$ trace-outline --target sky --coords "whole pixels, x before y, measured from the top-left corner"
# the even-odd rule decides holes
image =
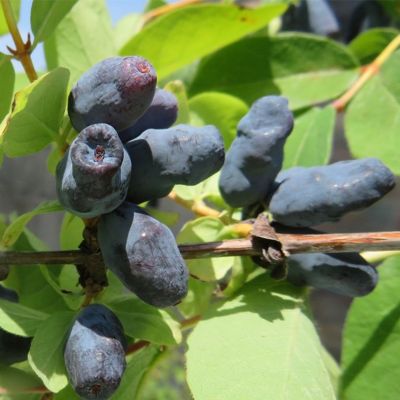
[[[112,20],[113,25],[124,16],[130,13],[137,12],[141,12],[145,6],[146,0],[106,0]],[[21,5],[20,18],[18,26],[23,39],[26,40],[28,32],[30,31],[30,11],[32,3],[32,0],[21,0]],[[35,50],[32,55],[32,59],[36,69],[39,71],[45,69],[45,62],[43,50],[43,46],[40,44]],[[0,51],[7,54],[9,53],[5,46],[7,45],[14,48],[12,38],[8,35],[0,36]],[[17,72],[23,71],[23,69],[19,62],[14,61],[14,65]],[[55,1],[63,1],[61,0],[52,0]]]

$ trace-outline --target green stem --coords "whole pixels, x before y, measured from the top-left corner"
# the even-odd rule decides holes
[[[26,73],[28,77],[31,82],[35,81],[38,77],[32,62],[30,55],[30,41],[28,36],[28,42],[24,43],[21,36],[17,26],[17,22],[15,18],[13,10],[11,6],[10,0],[0,0],[0,1],[7,24],[10,33],[16,46],[16,50],[12,52],[15,57],[21,62]]]

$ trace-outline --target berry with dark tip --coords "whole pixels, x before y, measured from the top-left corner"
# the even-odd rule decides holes
[[[157,88],[152,101],[149,107],[141,117],[136,121],[134,125],[118,133],[123,142],[126,142],[138,136],[147,129],[165,129],[171,127],[176,121],[178,113],[178,103],[174,94],[166,90]]]
[[[368,263],[364,258],[357,253],[341,253],[333,254],[311,253],[309,254],[296,254],[291,256],[287,259],[288,267],[288,271],[287,280],[293,284],[299,286],[307,285],[316,288],[325,290],[342,295],[353,297],[357,297],[366,295],[374,289],[378,281],[378,274],[375,268]]]
[[[226,159],[221,171],[219,185],[221,193],[225,201],[232,207],[242,207],[249,206],[258,202],[264,201],[272,187],[276,176],[282,167],[284,144],[293,127],[293,116],[289,109],[287,100],[279,96],[265,96],[254,102],[249,111],[239,122],[237,135],[226,155]]]
[[[19,336],[8,332],[0,328],[0,364],[9,365],[26,360],[31,344],[32,338]],[[0,299],[1,299],[17,303],[18,301],[18,294],[14,290],[6,288],[0,285]]]
[[[68,112],[73,126],[78,132],[90,125],[98,123],[107,123],[119,131],[130,127],[144,113],[151,103],[155,92],[157,79],[155,70],[149,62],[140,56],[130,56],[128,57],[114,57],[106,59],[96,64],[82,75],[71,91],[68,101]]]
[[[182,124],[162,130],[150,129],[142,133],[139,137],[126,143],[126,148],[132,161],[132,170],[127,200],[137,203],[162,197],[168,194],[175,184],[196,185],[218,171],[223,164],[225,155],[223,140],[217,128],[211,125],[200,127],[194,127],[187,125]]]
[[[70,147],[57,167],[56,176],[58,198],[61,204],[70,212],[81,217],[90,218],[109,212],[118,207],[125,199],[128,188],[131,169],[131,161],[115,129],[106,124],[94,124],[81,131]]]
[[[336,221],[348,212],[362,209],[372,204],[381,198],[395,186],[395,178],[389,169],[380,160],[373,158],[343,161],[329,165],[306,168],[302,167],[295,167],[282,172],[276,178],[276,189],[271,198],[269,209],[275,221],[288,226],[301,227],[311,226],[330,221]]]
[[[99,304],[93,304],[84,308],[77,316],[68,335],[64,351],[64,357],[68,378],[75,392],[83,399],[92,400],[105,400],[111,397],[119,385],[126,366],[125,355],[126,341],[120,321],[108,308]]]
[[[188,270],[177,246],[174,236],[168,227],[148,215],[136,205],[126,202],[109,214],[101,216],[98,226],[98,241],[106,266],[119,277],[123,284],[145,302],[158,307],[166,307],[176,304],[186,296],[188,288]]]

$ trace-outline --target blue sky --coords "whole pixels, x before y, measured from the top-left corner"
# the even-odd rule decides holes
[[[111,16],[113,24],[114,24],[120,19],[127,14],[135,12],[139,12],[143,10],[146,0],[106,0]],[[30,29],[30,11],[32,3],[32,0],[21,0],[21,8],[19,24],[18,25],[23,38],[25,40]],[[42,45],[39,45],[32,54],[32,59],[37,70],[41,70],[45,69],[45,63]],[[9,35],[0,36],[0,52],[8,53],[5,46],[8,45],[13,48],[13,41]],[[15,62],[14,64],[17,71],[22,71],[23,69],[19,63]],[[61,0],[52,0],[55,1],[63,1]]]

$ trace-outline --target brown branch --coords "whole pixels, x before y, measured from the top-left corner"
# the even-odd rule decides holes
[[[283,234],[277,233],[277,237],[282,244],[284,250],[290,254],[323,252],[330,253],[396,250],[400,250],[400,230],[391,232],[356,233],[334,234],[315,234],[311,235],[297,234]],[[248,256],[261,255],[261,248],[255,245],[249,237],[248,239],[236,239],[214,242],[178,245],[182,255],[185,259],[192,259],[212,257],[237,256]],[[71,251],[37,252],[0,252],[0,265],[7,264],[17,265],[30,264],[82,264],[88,262],[102,261],[100,254],[93,254],[89,255],[78,250]]]
[[[0,387],[0,394],[22,394],[35,393],[39,394],[41,393],[45,394],[46,393],[50,393],[49,389],[48,389],[44,386],[38,386],[40,387],[35,387],[18,390],[14,390],[2,387]]]
[[[366,82],[379,72],[380,69],[383,64],[393,53],[400,45],[400,35],[397,35],[378,56],[372,63],[361,69],[361,74],[348,91],[347,91],[339,98],[332,103],[332,105],[338,112],[343,111],[347,104],[354,96],[364,85]]]
[[[16,57],[22,64],[25,71],[28,77],[31,82],[35,81],[38,77],[32,62],[30,55],[31,43],[29,33],[28,35],[28,39],[25,44],[23,40],[18,29],[17,24],[12,7],[11,6],[10,0],[0,0],[3,11],[8,27],[10,33],[16,46],[15,50],[8,48],[12,55]]]

